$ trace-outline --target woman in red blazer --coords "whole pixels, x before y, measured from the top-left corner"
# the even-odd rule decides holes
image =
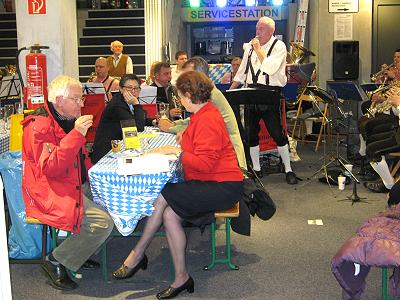
[[[181,144],[181,148],[167,146],[160,148],[160,152],[168,154],[180,154],[184,175],[185,182],[167,184],[154,204],[155,211],[148,220],[142,237],[120,268],[113,273],[114,278],[121,279],[130,277],[139,270],[147,268],[147,258],[144,252],[162,222],[164,223],[168,242],[175,268],[175,280],[168,288],[157,294],[157,299],[169,299],[178,295],[181,291],[186,290],[190,293],[194,291],[194,281],[187,272],[185,260],[186,237],[181,223],[184,220],[202,228],[215,220],[214,212],[228,209],[234,205],[242,194],[243,176],[238,164],[235,153],[227,132],[224,121],[219,111],[209,100],[213,85],[211,80],[201,72],[189,71],[179,77],[176,84],[181,101],[186,110],[192,113],[189,125],[182,135],[177,136],[177,140]]]

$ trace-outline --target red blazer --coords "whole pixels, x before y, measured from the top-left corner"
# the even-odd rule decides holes
[[[243,181],[243,176],[238,164],[234,150],[232,145],[223,119],[218,109],[210,102],[209,102],[197,112],[191,116],[189,124],[182,137],[182,150],[184,151],[182,161],[185,180],[218,181],[218,182],[229,181]]]
[[[85,144],[86,138],[74,128],[67,135],[53,117],[46,106],[35,111],[33,115],[27,116],[21,123],[23,127],[22,156],[23,163],[22,176],[22,193],[26,208],[26,216],[36,218],[43,223],[53,227],[73,232],[79,233],[83,212],[83,197],[81,187],[81,167],[79,155],[81,149],[86,156]],[[90,161],[86,159],[86,170],[90,168]]]

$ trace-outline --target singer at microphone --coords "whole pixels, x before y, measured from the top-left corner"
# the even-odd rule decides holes
[[[260,119],[263,119],[270,135],[278,146],[277,148],[285,168],[286,180],[288,184],[297,184],[298,180],[291,168],[289,153],[288,141],[287,137],[284,133],[281,120],[281,90],[286,84],[287,80],[285,71],[287,50],[285,44],[274,36],[275,28],[275,21],[268,17],[261,17],[257,23],[256,28],[256,36],[250,42],[250,47],[245,47],[242,62],[234,79],[230,89],[236,89],[241,83],[246,87],[254,88],[256,90],[249,90],[246,96],[249,100],[256,99],[265,104],[248,106],[249,115],[251,116],[248,121],[249,125],[247,128],[250,148],[250,154],[254,171],[256,171],[257,175],[262,176],[259,158],[259,133],[260,129],[259,124]],[[267,93],[261,90],[269,90]]]

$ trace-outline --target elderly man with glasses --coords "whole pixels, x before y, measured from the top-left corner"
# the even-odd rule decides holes
[[[120,122],[122,120],[134,120],[138,131],[144,131],[145,117],[144,111],[138,100],[140,89],[140,80],[135,74],[127,74],[120,79],[119,86],[120,92],[115,94],[110,102],[108,103],[103,112],[99,123],[93,147],[93,152],[91,156],[92,163],[95,163],[111,150],[111,140],[122,140],[122,132]]]
[[[92,201],[88,182],[87,171],[91,165],[87,157],[85,147],[86,140],[85,136],[93,121],[93,115],[81,115],[81,108],[85,105],[82,96],[82,87],[79,81],[67,76],[61,75],[54,79],[49,86],[48,100],[44,107],[40,107],[22,121],[23,129],[22,157],[23,163],[22,191],[26,209],[26,216],[35,218],[44,224],[74,233],[50,253],[47,261],[41,266],[53,287],[60,290],[72,290],[78,286],[69,276],[65,268],[75,272],[80,268],[98,268],[99,264],[88,259],[107,238],[113,229],[113,222],[110,216]]]

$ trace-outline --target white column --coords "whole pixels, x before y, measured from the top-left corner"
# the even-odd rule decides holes
[[[166,26],[165,17],[166,6],[165,1],[161,0],[145,0],[144,6],[145,12],[145,50],[146,72],[146,77],[149,75],[150,67],[153,62],[162,60],[162,49],[165,44],[165,30]]]
[[[12,298],[10,276],[9,268],[8,251],[8,247],[6,230],[5,217],[4,205],[3,192],[3,182],[0,177],[0,265],[2,266],[0,269],[0,300],[11,300]]]
[[[36,43],[50,47],[50,49],[42,51],[47,57],[47,78],[49,82],[57,76],[63,74],[68,75],[75,78],[79,78],[78,59],[77,24],[76,11],[76,1],[68,0],[56,0],[46,1],[47,7],[47,11],[46,15],[28,15],[27,0],[15,0],[17,28],[18,48],[28,47]],[[22,75],[25,83],[25,55],[29,52],[23,51],[20,56],[19,61]]]

